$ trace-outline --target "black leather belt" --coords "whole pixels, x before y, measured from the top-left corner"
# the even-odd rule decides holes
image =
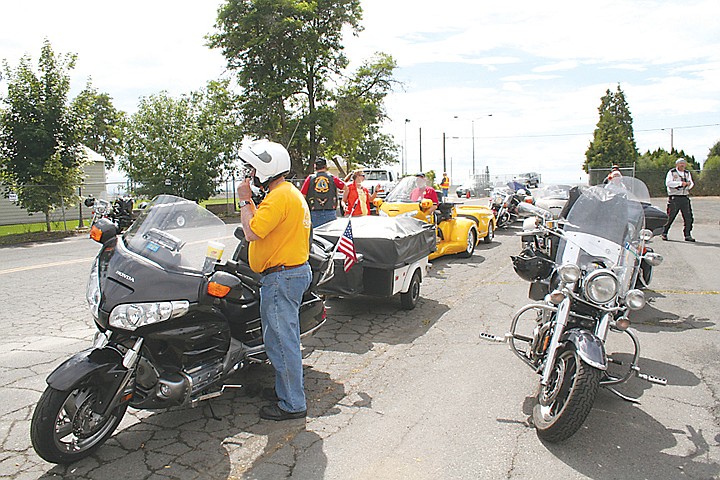
[[[293,269],[298,268],[304,265],[304,262],[303,264],[290,266],[282,265],[271,267],[268,268],[261,273],[262,276],[265,276],[269,274],[285,270],[289,270]]]

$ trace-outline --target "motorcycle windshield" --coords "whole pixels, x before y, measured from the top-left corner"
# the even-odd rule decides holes
[[[403,178],[393,190],[386,196],[385,201],[391,203],[416,203],[424,190],[426,184],[424,179],[418,179],[415,177],[409,176]]]
[[[564,239],[559,250],[560,263],[574,263],[584,269],[588,269],[594,264],[602,263],[605,267],[613,269],[618,277],[622,291],[626,291],[633,283],[633,279],[639,259],[641,246],[640,231],[644,226],[643,202],[649,201],[648,189],[642,181],[629,177],[623,177],[607,184],[594,186],[583,191],[569,211],[564,229]]]
[[[183,273],[202,273],[209,241],[223,242],[227,232],[226,224],[212,213],[194,202],[171,195],[159,195],[142,212],[134,223],[122,237],[123,242],[128,250],[153,262],[165,270]]]

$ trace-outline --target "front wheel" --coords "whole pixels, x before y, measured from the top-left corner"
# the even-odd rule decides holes
[[[573,344],[570,344],[559,353],[548,386],[541,386],[538,396],[538,403],[533,410],[533,420],[539,437],[550,442],[560,442],[570,437],[579,429],[591,410],[598,391],[602,372],[584,363],[580,358]]]
[[[48,386],[42,395],[35,409],[31,423],[31,439],[33,447],[39,456],[50,463],[66,464],[74,462],[86,457],[106,441],[122,420],[128,404],[124,403],[104,415],[100,415],[94,411],[98,401],[104,398],[99,386],[86,386],[70,391],[60,391]]]
[[[477,241],[477,233],[474,228],[470,228],[467,235],[466,242],[466,249],[459,255],[463,258],[468,258],[472,256],[474,252]]]

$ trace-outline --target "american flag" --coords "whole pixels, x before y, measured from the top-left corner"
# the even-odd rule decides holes
[[[357,261],[357,257],[354,244],[350,219],[346,228],[342,236],[339,238],[338,243],[337,250],[345,255],[344,270],[346,273]]]

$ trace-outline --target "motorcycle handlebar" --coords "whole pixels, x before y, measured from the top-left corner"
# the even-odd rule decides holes
[[[518,206],[518,210],[524,213],[535,215],[540,217],[546,220],[551,220],[553,217],[552,213],[538,206],[523,202],[520,202]]]

